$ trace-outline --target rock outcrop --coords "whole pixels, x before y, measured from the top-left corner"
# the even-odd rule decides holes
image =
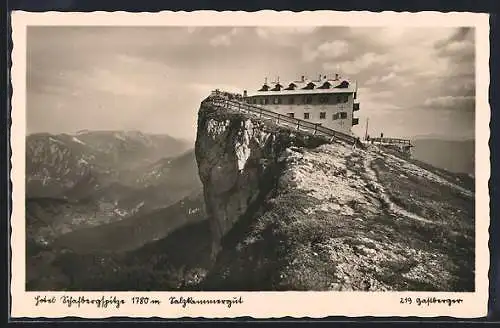
[[[466,181],[449,173],[428,166],[424,169],[418,162],[404,159],[376,148],[361,149],[341,142],[329,143],[321,138],[281,128],[251,116],[218,110],[203,102],[199,112],[197,138],[195,151],[213,238],[214,265],[199,287],[206,290],[346,290],[372,291],[389,290],[474,291],[474,200],[473,181]]]
[[[219,251],[221,238],[228,233],[234,224],[248,209],[265,195],[269,190],[273,189],[284,160],[283,155],[287,148],[295,144],[302,146],[306,145],[316,146],[327,141],[309,136],[296,136],[292,131],[267,124],[265,122],[238,114],[223,113],[205,103],[199,110],[197,137],[195,149],[200,178],[203,184],[205,200],[213,238],[213,256]]]

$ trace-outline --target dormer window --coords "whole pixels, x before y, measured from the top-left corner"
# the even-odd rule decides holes
[[[338,86],[337,84],[336,88],[348,88],[349,86],[349,82],[344,80],[345,81],[342,81]]]
[[[307,90],[311,90],[315,88],[315,84],[311,82],[309,82],[306,86],[301,89]]]
[[[270,90],[273,91],[279,91],[284,87],[278,83],[277,83],[273,89]]]
[[[296,84],[292,83],[290,83],[288,87],[284,89],[287,90],[295,90],[297,86]]]
[[[327,81],[325,82],[319,87],[317,88],[320,89],[329,89],[331,87],[331,83]]]
[[[262,88],[257,91],[268,91],[270,87],[266,84],[265,84],[261,87]]]

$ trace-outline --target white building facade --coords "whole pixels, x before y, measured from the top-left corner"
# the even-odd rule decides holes
[[[312,80],[306,79],[303,75],[300,80],[291,82],[287,84],[280,84],[279,81],[268,84],[266,80],[264,84],[258,91],[252,92],[245,91],[243,97],[247,103],[256,105],[271,111],[292,117],[320,124],[328,128],[352,135],[351,128],[359,123],[359,119],[354,116],[354,112],[359,111],[359,103],[357,100],[357,82],[341,78],[336,74],[334,78],[330,79],[325,76],[319,76],[318,80]]]

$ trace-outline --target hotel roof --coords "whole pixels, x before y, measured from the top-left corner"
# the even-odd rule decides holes
[[[248,96],[287,94],[307,94],[330,93],[349,93],[356,92],[357,88],[357,83],[358,82],[336,76],[336,79],[330,79],[325,76],[323,76],[317,80],[312,80],[304,78],[297,81],[292,81],[287,83],[273,82],[269,84],[267,82],[258,90],[254,92],[248,92]]]

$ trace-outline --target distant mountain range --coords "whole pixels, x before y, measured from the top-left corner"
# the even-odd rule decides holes
[[[98,189],[118,180],[121,184],[134,186],[140,172],[156,162],[166,157],[176,157],[193,146],[184,141],[180,141],[167,135],[150,135],[139,132],[94,131],[92,132],[83,132],[72,135],[66,134],[51,135],[42,133],[29,135],[26,142],[26,171],[27,177],[26,184],[28,197],[57,197],[67,193],[71,189]]]
[[[39,243],[45,244],[62,235],[77,229],[110,223],[167,207],[190,195],[195,194],[201,190],[194,154],[187,142],[178,140],[167,135],[150,135],[137,132],[97,131],[91,132],[85,131],[74,135],[64,134],[34,134],[27,137],[26,144],[26,205],[28,225],[28,236],[34,238]]]
[[[423,137],[415,138],[412,142],[415,147],[412,150],[412,157],[418,160],[449,171],[457,173],[465,173],[474,175],[475,169],[475,142],[473,139],[457,140],[450,140],[435,138],[437,137]]]

